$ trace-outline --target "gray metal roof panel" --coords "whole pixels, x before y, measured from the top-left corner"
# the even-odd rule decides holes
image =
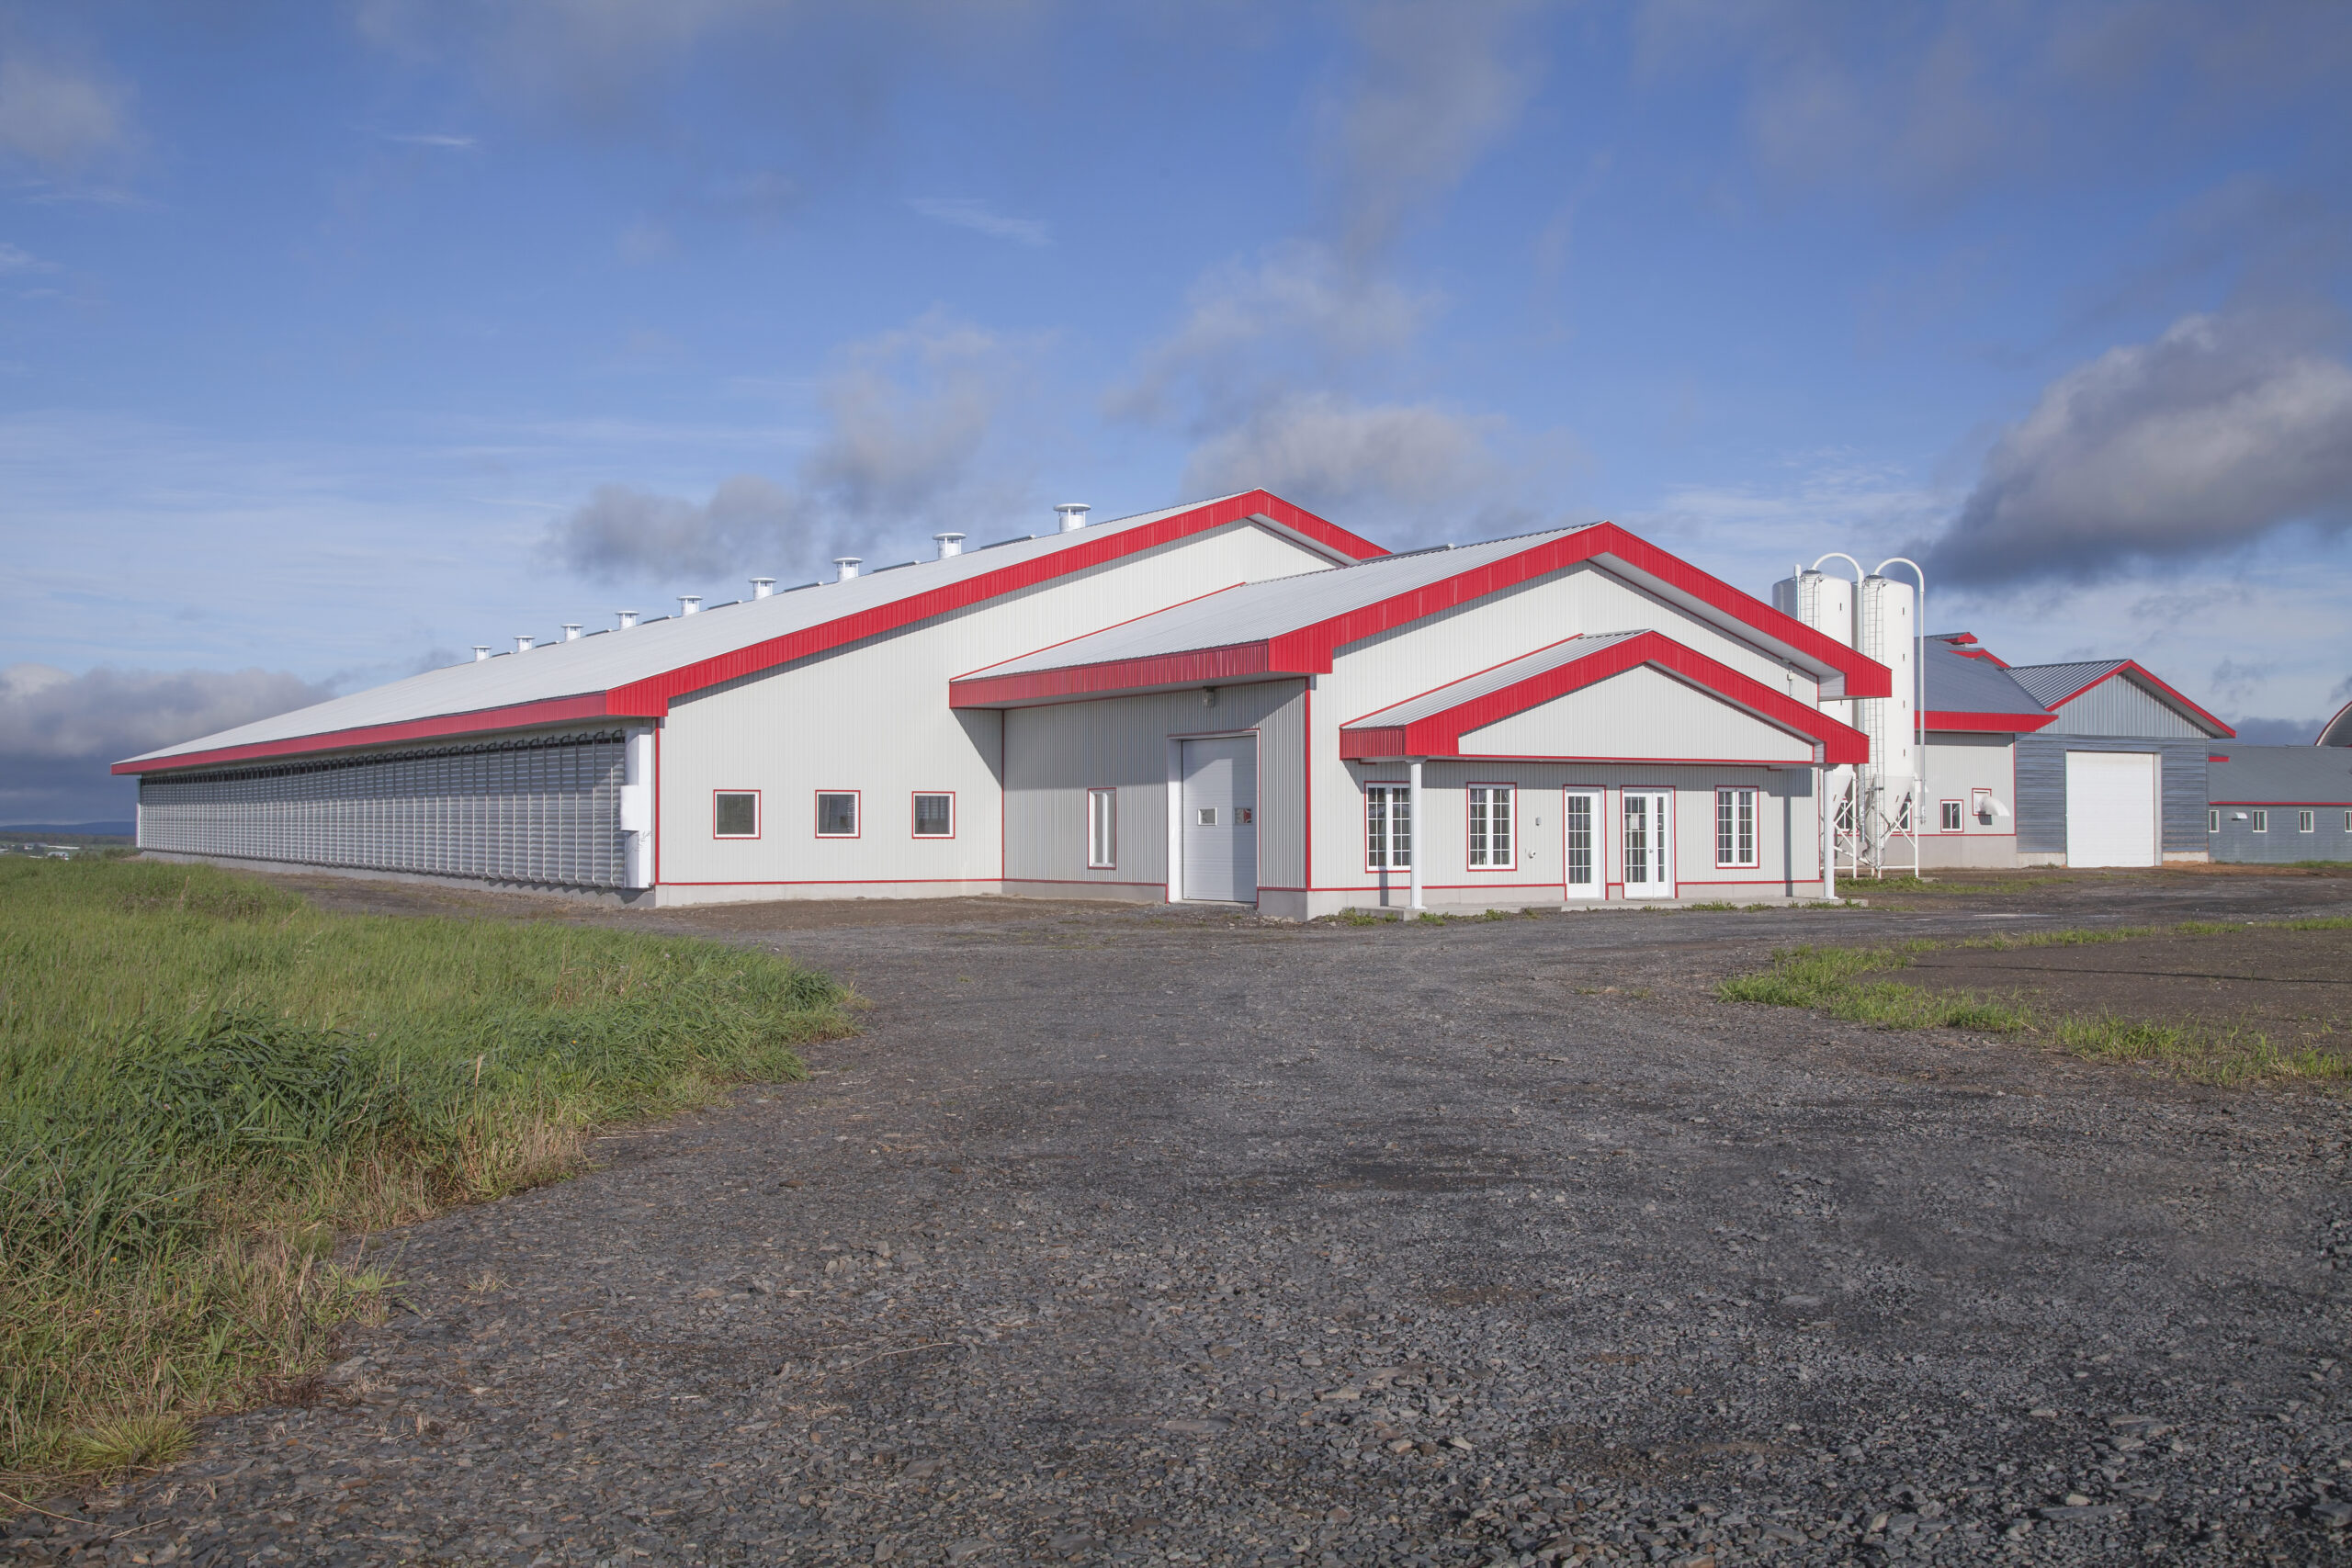
[[[1539,542],[1582,531],[1582,525],[1458,547],[1378,558],[1327,570],[1241,584],[1154,615],[971,673],[978,677],[992,677],[1153,657],[1260,641],[1358,609],[1516,554]]]
[[[1439,714],[1544,671],[1587,658],[1605,648],[1643,634],[1639,629],[1600,634],[1580,635],[1348,722],[1347,728],[1402,726]]]
[[[2011,667],[2008,672],[2035,702],[2048,708],[2061,703],[2131,662],[2126,659],[2105,660]]]
[[[613,636],[542,645],[534,650],[435,669],[406,679],[141,754],[136,761],[284,740],[598,693],[1046,556],[1105,534],[1140,527],[1230,498],[1220,497],[1096,524],[1074,533],[1057,533],[913,566],[687,615],[658,618]]]
[[[1930,637],[1926,644],[1926,699],[1929,712],[2013,714],[2035,717],[2046,716],[2047,710],[2008,671],[1986,659],[1970,657],[1949,644]]]
[[[2216,743],[2208,764],[2208,796],[2215,803],[2301,806],[2352,806],[2352,749],[2315,746],[2241,746],[2232,741]]]

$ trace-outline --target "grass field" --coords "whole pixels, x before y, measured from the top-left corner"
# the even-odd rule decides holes
[[[2034,1034],[2088,1060],[2157,1063],[2203,1082],[2230,1083],[2284,1078],[2328,1082],[2352,1081],[2352,1056],[2302,1046],[2279,1046],[2263,1032],[2111,1017],[2101,1013],[2051,1012],[1964,990],[1934,989],[1889,977],[1912,966],[1917,955],[1943,949],[2006,950],[2117,943],[2152,937],[2203,938],[2244,935],[2250,930],[2294,931],[2345,930],[2352,920],[2324,917],[2261,923],[2193,921],[2161,927],[2121,927],[2007,934],[1951,942],[1923,941],[1884,947],[1803,946],[1775,953],[1769,970],[1727,980],[1717,987],[1723,999],[1811,1009],[1840,1020],[1903,1029],[1951,1028],[2009,1034]]]
[[[830,979],[771,953],[554,925],[328,915],[263,882],[207,867],[127,861],[0,861],[0,1483],[12,1493],[53,1478],[160,1461],[184,1444],[190,1416],[279,1391],[315,1370],[340,1321],[379,1310],[394,1282],[364,1264],[337,1265],[337,1239],[514,1190],[577,1168],[589,1129],[706,1102],[732,1082],[799,1077],[797,1044],[846,1031],[849,998]]]

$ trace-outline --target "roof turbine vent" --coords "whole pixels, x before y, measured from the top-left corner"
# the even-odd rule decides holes
[[[1057,504],[1054,509],[1059,516],[1059,532],[1067,533],[1079,531],[1086,526],[1087,519],[1091,507],[1088,503],[1067,502]]]
[[[753,592],[752,595],[755,600],[767,598],[774,593],[775,579],[768,577],[752,577],[749,581]]]
[[[838,570],[837,581],[845,582],[854,579],[859,575],[859,570],[862,564],[862,558],[835,558],[833,562]]]
[[[702,602],[701,595],[679,595],[680,616],[691,615],[700,612]]]
[[[944,559],[958,556],[963,552],[963,541],[967,536],[959,532],[943,532],[933,536],[938,546],[937,558]]]

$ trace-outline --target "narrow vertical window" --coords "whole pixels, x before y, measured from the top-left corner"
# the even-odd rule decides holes
[[[1367,784],[1366,789],[1366,863],[1368,870],[1404,870],[1411,868],[1411,818],[1409,788],[1404,784]]]
[[[1566,795],[1566,883],[1570,886],[1589,886],[1594,884],[1594,798],[1591,795],[1572,793]]]
[[[1088,790],[1088,863],[1090,869],[1114,869],[1116,864],[1116,790],[1111,787]]]
[[[1645,885],[1651,880],[1649,866],[1649,796],[1629,794],[1624,796],[1624,874],[1628,886]]]
[[[2214,833],[2219,831],[2221,820],[2221,812],[2217,808],[2209,810],[2209,818],[2208,829],[2209,833]]]
[[[1505,785],[1472,785],[1467,788],[1468,839],[1467,843],[1467,865],[1480,869],[1507,869],[1515,863],[1513,842],[1513,787]]]
[[[1957,832],[1962,829],[1962,804],[1955,799],[1940,802],[1940,830],[1947,832]]]
[[[2308,808],[2298,812],[2298,832],[2309,833],[2315,830],[2315,813]]]
[[[1758,864],[1757,832],[1757,792],[1752,789],[1724,788],[1716,790],[1717,866],[1722,867],[1751,867]]]
[[[2252,812],[2251,830],[2255,832],[2267,832],[2269,813],[2266,810],[2258,809]]]

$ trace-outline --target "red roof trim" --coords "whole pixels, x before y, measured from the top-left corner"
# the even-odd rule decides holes
[[[1396,757],[1460,756],[1460,736],[1645,664],[1717,696],[1772,725],[1821,745],[1829,766],[1866,761],[1869,743],[1864,734],[1781,692],[1777,691],[1653,630],[1625,639],[1409,723],[1342,726],[1340,746],[1342,758],[1359,760]]]
[[[2235,739],[2235,730],[2201,708],[2134,660],[2127,660],[2054,703],[2044,705],[2053,711],[2109,679],[2125,674],[2134,675],[2198,720],[2218,730],[2221,738]]]
[[[512,728],[587,716],[662,716],[677,696],[1014,592],[1182,539],[1261,516],[1339,556],[1361,561],[1387,554],[1383,548],[1261,489],[1130,528],[1110,530],[1050,554],[599,693],[533,703],[115,764],[116,773],[136,773]],[[528,716],[578,703],[595,705],[545,717]]]
[[[1148,525],[1111,532],[1047,555],[624,685],[609,693],[615,713],[661,715],[675,697],[1000,597],[1178,540],[1261,515],[1339,555],[1360,560],[1388,552],[1261,489]]]
[[[1942,710],[1928,710],[1924,716],[1926,728],[1930,731],[1960,731],[2006,733],[2029,733],[2041,729],[2055,720],[2052,714],[2036,714]]]
[[[1870,697],[1892,694],[1892,673],[1887,668],[1609,522],[1545,542],[1420,588],[1270,639],[1270,663],[1276,668],[1318,672],[1329,671],[1335,649],[1558,570],[1609,557],[1696,599],[1845,676],[1845,696]]]
[[[1268,660],[1269,644],[1262,641],[1001,676],[977,675],[950,681],[949,702],[952,709],[1038,703],[1100,694],[1213,683],[1307,672],[1271,669]]]
[[[325,733],[115,763],[110,771],[116,774],[133,774],[445,738],[477,732],[564,723],[611,716],[605,693],[590,694]]]

